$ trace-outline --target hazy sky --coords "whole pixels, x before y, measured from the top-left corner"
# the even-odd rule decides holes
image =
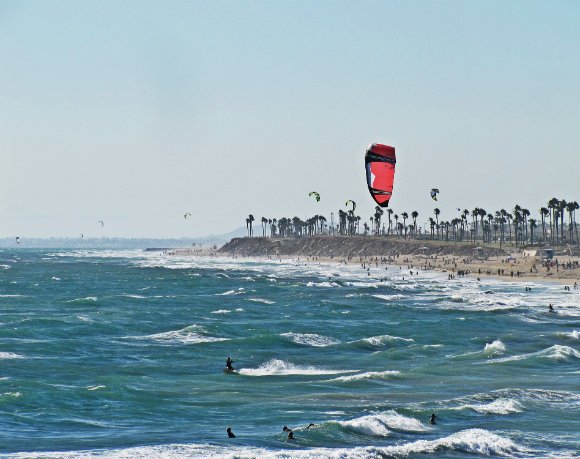
[[[375,207],[365,184],[364,151],[373,141],[396,146],[398,159],[392,208],[397,212],[419,210],[421,223],[434,214],[429,189],[439,187],[442,219],[452,219],[458,208],[512,209],[517,203],[535,212],[552,197],[580,201],[580,4],[577,0],[395,1],[20,1],[0,0],[0,236],[195,236],[227,232],[245,224],[246,215],[274,218],[336,213],[349,198],[357,201],[357,211],[366,222]],[[314,189],[321,194],[320,204],[307,196]],[[183,213],[191,211],[193,218],[184,220]]]

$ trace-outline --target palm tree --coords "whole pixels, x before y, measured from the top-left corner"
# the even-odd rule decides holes
[[[522,220],[521,215],[522,208],[518,203],[514,208],[514,226],[515,226],[514,230],[516,237],[516,245],[518,245],[518,226],[521,220]]]
[[[431,234],[431,239],[434,239],[434,231],[436,224],[435,220],[431,217],[429,217],[430,230]]]
[[[374,220],[376,227],[376,235],[378,235],[380,230],[381,223],[381,219],[384,212],[382,208],[380,206],[376,206],[375,209]]]
[[[388,221],[389,223],[387,233],[389,235],[391,231],[392,226],[392,222],[391,217],[393,213],[393,210],[389,208],[387,211],[388,217]]]
[[[559,201],[558,206],[560,214],[560,219],[561,219],[560,223],[561,235],[561,240],[563,243],[564,237],[564,211],[566,210],[567,206],[567,202],[563,199],[563,200]]]
[[[491,234],[492,222],[494,218],[494,217],[490,212],[486,217],[488,221],[487,223],[488,233],[488,243],[491,243]]]
[[[503,212],[507,212],[505,213],[505,217],[507,220],[509,232],[509,240],[510,244],[512,243],[512,239],[511,222],[512,218],[513,218],[511,214],[502,209]]]
[[[403,212],[401,215],[401,216],[403,219],[403,225],[405,228],[405,239],[406,237],[406,219],[408,218],[408,214],[407,212]]]
[[[574,228],[576,231],[576,238],[580,245],[580,240],[578,240],[578,232],[575,221],[575,211],[579,209],[580,208],[578,202],[574,201],[568,203],[566,209],[567,210],[569,214],[570,230],[570,240],[572,244],[574,241],[573,233],[574,235]]]
[[[323,231],[324,225],[326,224],[327,220],[324,216],[320,215],[319,217],[318,215],[318,221],[320,225],[320,233],[324,232]]]
[[[252,228],[253,222],[255,219],[253,215],[251,214],[248,216],[249,228],[250,237],[253,237],[253,230]]]
[[[546,207],[541,207],[540,209],[540,213],[542,224],[543,240],[545,244],[546,237],[545,222],[545,217],[547,217],[548,216],[550,212],[549,211]]]
[[[522,213],[524,226],[525,234],[525,238],[527,241],[528,233],[528,217],[530,216],[530,212],[528,209],[522,208]]]
[[[557,225],[557,219],[555,218],[555,214],[557,210],[558,206],[558,202],[559,202],[557,198],[552,198],[548,203],[548,209],[550,209],[550,223],[551,233],[552,245],[554,242],[554,221],[556,221],[556,227]]]
[[[269,220],[264,217],[261,218],[261,223],[262,227],[263,237],[267,236],[266,235],[266,230],[268,221]]]
[[[529,222],[530,227],[531,245],[535,244],[534,243],[534,230],[537,226],[537,221],[534,219],[530,219]]]
[[[398,223],[399,216],[396,213],[394,216],[395,222],[396,220],[395,227],[396,231],[397,229],[397,234],[399,234],[398,231],[399,230]]]
[[[436,209],[435,207],[434,212],[436,218],[437,230],[437,237],[439,240],[439,218],[438,218],[440,214],[440,211],[437,207]]]
[[[484,208],[480,208],[479,211],[479,216],[481,221],[482,233],[482,242],[486,241],[485,240],[485,234],[484,223],[484,219],[487,214],[487,213]]]
[[[419,215],[417,211],[413,211],[411,214],[411,215],[413,219],[413,230],[415,234],[415,236],[416,238],[417,226],[416,220],[418,216]]]
[[[464,210],[461,215],[462,223],[462,234],[461,238],[462,240],[464,239],[465,231],[467,228],[467,218],[470,214],[469,210],[465,209]]]

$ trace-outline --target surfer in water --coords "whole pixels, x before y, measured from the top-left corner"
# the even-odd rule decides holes
[[[235,370],[232,365],[233,361],[230,357],[227,357],[226,364],[226,371],[232,372],[235,371]]]
[[[433,412],[430,417],[429,424],[436,424],[436,416]]]
[[[555,311],[553,306],[551,305],[553,304],[549,304],[548,312],[550,313],[554,313]]]
[[[232,431],[231,427],[229,427],[226,429],[227,435],[228,433],[228,438],[236,438],[235,434]]]
[[[293,440],[294,439],[293,430],[288,428],[287,426],[284,426],[282,430],[287,433],[287,437],[289,440]]]

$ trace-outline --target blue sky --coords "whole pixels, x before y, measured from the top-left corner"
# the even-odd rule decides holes
[[[253,1],[243,2],[139,1],[29,2],[4,0],[0,6],[0,236],[188,236],[227,232],[244,224],[247,214],[274,218],[336,213],[349,198],[355,200],[361,216],[367,220],[375,208],[364,181],[364,151],[373,141],[396,146],[398,159],[392,208],[397,212],[417,210],[425,222],[434,210],[428,190],[439,187],[442,218],[454,218],[456,208],[512,209],[516,203],[535,212],[552,197],[580,201],[580,2],[574,1]],[[307,193],[317,189],[322,199],[317,205]],[[184,212],[192,212],[193,219],[183,220]]]

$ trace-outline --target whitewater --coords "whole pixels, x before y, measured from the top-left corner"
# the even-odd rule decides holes
[[[544,458],[580,458],[580,290],[565,292],[562,286],[546,283],[510,283],[502,280],[448,279],[444,273],[410,271],[394,266],[364,268],[354,261],[347,264],[307,262],[303,259],[265,260],[219,257],[182,257],[147,251],[58,250],[0,250],[0,414],[0,458],[305,458],[367,459],[378,458],[475,458],[479,457]],[[235,374],[223,373],[226,357],[234,359]],[[282,426],[294,429],[294,440],[288,440]],[[231,427],[237,438],[227,438],[226,428]],[[550,302],[556,307],[556,314],[546,312]],[[436,414],[436,424],[428,423],[432,413]]]

